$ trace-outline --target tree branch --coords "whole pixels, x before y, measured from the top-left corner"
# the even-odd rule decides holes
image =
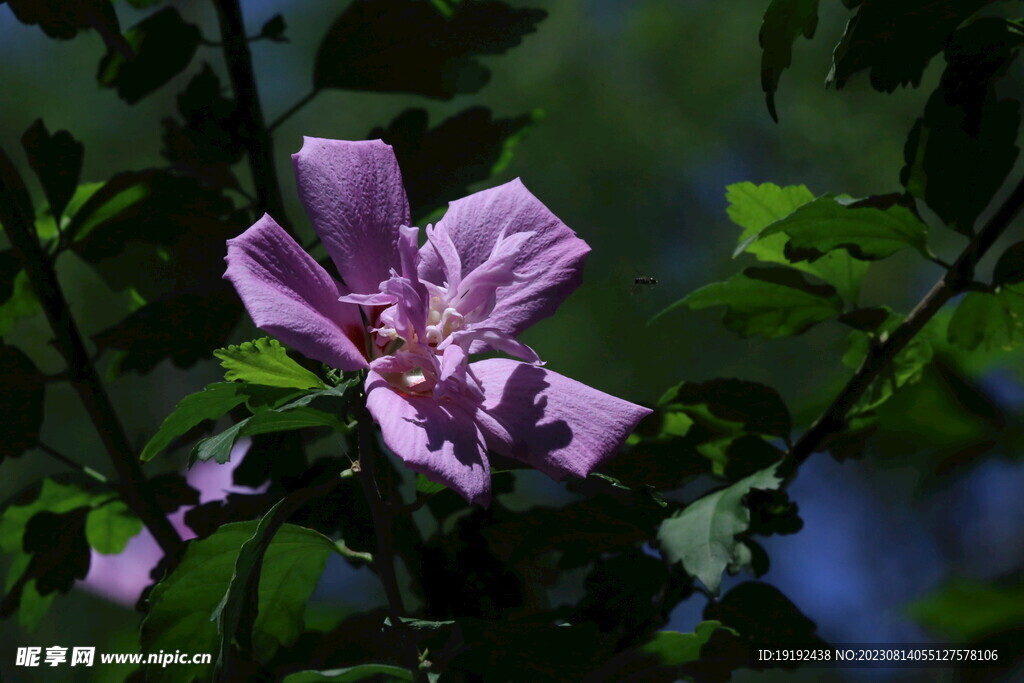
[[[1006,230],[1024,205],[1024,179],[1022,179],[1005,201],[947,271],[904,321],[883,343],[869,351],[867,356],[852,378],[807,432],[802,435],[790,452],[795,464],[800,464],[817,451],[828,436],[842,429],[849,411],[854,407],[874,380],[890,365],[897,355],[949,300],[958,294],[973,281],[975,266]]]
[[[124,428],[89,355],[60,285],[53,265],[37,239],[28,192],[20,175],[4,151],[0,149],[0,219],[10,242],[26,272],[55,336],[54,343],[67,362],[70,382],[78,394],[106,449],[118,478],[115,485],[134,514],[140,518],[166,554],[171,554],[180,547],[182,539],[145,489],[146,478],[128,439]]]
[[[220,27],[224,55],[235,98],[236,107],[241,123],[241,134],[246,143],[250,168],[257,196],[257,211],[269,213],[288,231],[291,227],[285,211],[274,159],[272,138],[267,128],[259,99],[249,46],[245,33],[239,0],[214,0]]]

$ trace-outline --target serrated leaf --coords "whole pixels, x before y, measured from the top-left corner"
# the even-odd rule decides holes
[[[113,501],[94,509],[89,513],[86,520],[85,529],[86,538],[90,546],[102,554],[119,554],[124,550],[130,540],[141,532],[144,526],[141,520],[132,513],[123,501]]]
[[[400,167],[414,221],[442,207],[448,202],[468,194],[469,186],[502,171],[511,159],[513,150],[527,129],[542,117],[540,111],[507,118],[494,118],[490,109],[483,107],[471,107],[430,128],[426,109],[407,109],[383,128],[376,128],[368,134],[368,139],[380,138],[393,147]]]
[[[174,7],[167,7],[147,17],[126,31],[123,35],[135,53],[134,58],[128,60],[122,52],[109,51],[100,62],[97,76],[100,86],[116,88],[118,95],[131,105],[162,86],[187,67],[199,46],[201,34],[197,26],[183,20],[179,12]]]
[[[913,620],[946,638],[951,638],[958,642],[971,642],[1024,623],[1024,584],[1010,585],[989,584],[963,579],[948,581],[936,591],[911,603],[906,609]]]
[[[377,676],[382,676],[384,681],[413,681],[413,675],[408,669],[391,665],[377,664],[364,664],[358,666],[322,671],[302,671],[291,674],[284,678],[283,683],[317,683],[321,682],[344,683],[352,683]]]
[[[801,34],[808,39],[813,38],[818,22],[818,0],[773,0],[765,13],[760,29],[759,40],[762,50],[761,73],[761,86],[766,95],[767,106],[770,114],[774,120],[778,121],[774,98],[782,72],[791,65],[793,44]]]
[[[736,536],[746,531],[750,523],[750,511],[744,504],[744,499],[753,489],[777,490],[784,480],[776,474],[777,464],[726,487],[704,496],[663,522],[657,533],[657,540],[660,550],[668,562],[681,563],[686,572],[698,578],[711,593],[718,595],[722,574],[729,566],[737,564],[738,542]]]
[[[1014,350],[1024,341],[1024,283],[1002,286],[993,292],[969,292],[958,305],[949,323],[947,337],[950,344],[968,351],[979,349],[988,350]]]
[[[722,306],[726,308],[723,321],[728,328],[743,336],[759,335],[774,338],[799,334],[821,322],[837,316],[842,312],[842,302],[833,286],[825,285],[813,285],[805,281],[797,271],[791,269],[750,267],[726,281],[705,286],[665,309],[651,320],[649,324],[683,305],[694,310]]]
[[[919,86],[925,66],[941,50],[948,36],[966,19],[993,0],[905,0],[899,3],[888,0],[863,0],[855,16],[849,22],[843,35],[833,53],[833,65],[826,82],[842,89],[853,74],[869,68],[871,85],[878,91],[891,92],[901,85]]]
[[[1019,153],[1016,141],[1021,115],[1018,101],[998,99],[994,86],[1015,59],[1024,40],[1020,25],[1000,18],[989,17],[974,21],[954,33],[945,49],[947,66],[938,86],[929,99],[923,116],[915,124],[905,146],[905,165],[901,172],[901,180],[908,192],[921,199],[949,226],[963,233],[970,233],[979,215],[987,207],[1013,167]]]
[[[288,431],[310,427],[328,427],[347,434],[348,427],[331,414],[308,407],[299,407],[292,409],[283,407],[279,409],[263,411],[244,420],[215,436],[201,441],[193,450],[190,461],[198,460],[203,461],[212,459],[221,464],[228,462],[233,444],[241,437],[275,432]]]
[[[221,366],[226,370],[225,377],[227,381],[243,381],[268,386],[298,389],[302,390],[318,388],[322,388],[326,386],[318,377],[298,364],[288,356],[285,348],[275,339],[267,337],[238,345],[215,350],[213,355],[221,360]]]
[[[899,203],[900,197],[896,195],[873,197],[854,201],[832,195],[825,195],[799,208],[791,214],[764,229],[758,239],[784,234],[789,238],[786,245],[786,257],[794,261],[815,260],[836,249],[844,249],[857,259],[876,260],[885,258],[905,248],[912,248],[927,256],[927,227],[911,210]]]
[[[500,54],[519,44],[524,36],[534,31],[546,14],[543,10],[513,8],[503,2],[488,0],[470,0],[450,4],[445,12],[427,0],[355,0],[343,11],[322,40],[316,56],[313,83],[315,89],[338,88],[384,92],[405,92],[448,100],[456,94],[476,92],[488,82],[490,73],[475,57],[479,55]]]
[[[0,386],[0,415],[3,415],[4,435],[0,442],[0,463],[4,458],[20,456],[25,450],[37,445],[44,414],[45,380],[29,357],[16,347],[9,346],[0,341],[0,377],[4,378]]]
[[[53,215],[58,218],[62,215],[77,187],[84,158],[84,146],[66,131],[59,131],[51,136],[40,118],[22,136],[22,144],[28,158],[29,163],[39,179]]]
[[[150,607],[141,629],[141,644],[144,652],[173,651],[213,653],[218,645],[217,625],[209,619],[228,588],[241,546],[254,535],[257,521],[227,524],[207,538],[190,543],[180,564],[172,573],[155,586],[149,598]],[[286,524],[278,531],[265,553],[259,588],[259,613],[254,626],[255,652],[268,659],[279,646],[290,644],[301,633],[305,606],[335,545],[329,539],[313,530]],[[192,676],[207,680],[213,672],[211,665],[181,665],[174,668],[147,667],[148,680],[159,682],[183,680]]]

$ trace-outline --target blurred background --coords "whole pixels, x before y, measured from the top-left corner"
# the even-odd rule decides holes
[[[822,3],[818,36],[795,44],[794,67],[781,77],[778,125],[769,118],[759,86],[758,28],[766,2],[721,3],[708,0],[565,0],[512,5],[544,5],[550,16],[521,46],[487,61],[493,79],[480,93],[442,102],[409,96],[326,91],[276,131],[276,155],[289,212],[303,236],[312,236],[295,193],[289,158],[305,135],[359,140],[409,107],[426,107],[433,124],[475,103],[489,106],[498,117],[543,110],[543,119],[523,137],[507,170],[485,187],[517,176],[592,247],[582,286],[555,315],[523,335],[553,370],[629,400],[653,404],[664,390],[682,380],[736,377],[768,383],[779,390],[804,427],[848,377],[841,364],[847,332],[826,324],[792,340],[739,339],[720,325],[716,311],[678,311],[648,326],[650,316],[700,285],[732,275],[742,267],[730,257],[740,230],[726,218],[725,186],[742,181],[805,184],[816,194],[838,192],[861,195],[898,191],[904,139],[938,78],[941,64],[933,64],[921,87],[882,96],[857,77],[842,93],[823,88],[832,49],[846,21],[842,3]],[[799,534],[765,540],[772,566],[764,580],[779,587],[813,621],[825,639],[842,643],[952,641],[966,636],[927,618],[927,597],[955,580],[981,591],[968,601],[977,608],[988,582],[1015,575],[1024,565],[1024,467],[1014,451],[1024,393],[1024,362],[1013,353],[965,363],[942,350],[938,365],[886,407],[881,434],[863,460],[838,463],[823,454],[811,459],[789,490],[806,524]],[[161,163],[159,121],[174,112],[174,97],[205,60],[225,79],[219,48],[201,47],[196,62],[170,85],[133,106],[92,79],[104,46],[94,32],[61,43],[17,22],[6,6],[0,8],[0,140],[25,170],[17,140],[40,115],[50,130],[67,129],[86,145],[84,182]],[[314,51],[342,2],[247,0],[243,9],[252,35],[276,12],[285,14],[289,44],[257,43],[252,46],[263,109],[271,121],[310,90]],[[84,590],[59,599],[34,635],[0,622],[0,639],[11,645],[92,644],[105,651],[134,650],[138,618],[129,608]],[[148,376],[122,375],[110,387],[135,442],[141,445],[179,399],[221,376],[213,358],[184,371],[165,363]],[[107,464],[95,434],[70,388],[48,387],[44,440],[102,471]],[[130,304],[69,254],[59,273],[87,336],[121,319]],[[941,273],[936,267],[902,252],[880,265],[862,297],[865,306],[884,302],[907,312]],[[312,625],[376,603],[380,593],[368,573],[353,573],[338,562],[325,576],[309,616]],[[58,372],[61,361],[40,318],[19,323],[12,338],[46,372]],[[57,471],[53,462],[33,454],[4,463],[0,497],[5,499],[42,474]],[[568,495],[542,477],[521,474],[531,504],[558,502]],[[214,40],[217,25],[209,2],[177,2],[180,12]],[[697,595],[674,612],[671,628],[688,631],[699,621],[704,599]],[[948,413],[948,434],[915,428],[915,411]],[[947,258],[962,246],[959,238],[936,229],[931,247]],[[104,666],[90,671],[99,680],[120,680],[126,672]],[[122,27],[145,15],[119,2]],[[155,470],[182,466],[181,453],[151,464]],[[875,677],[884,672],[848,671],[833,679]],[[1019,66],[1003,87],[1024,87]],[[245,322],[233,341],[256,337]],[[636,277],[656,278],[657,286],[635,286]],[[966,394],[981,396],[985,411],[964,399]],[[5,681],[12,662],[0,661]]]

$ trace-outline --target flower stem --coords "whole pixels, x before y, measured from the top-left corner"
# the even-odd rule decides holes
[[[359,478],[367,503],[370,508],[376,533],[377,545],[372,564],[382,583],[386,594],[391,625],[397,635],[401,657],[405,660],[405,665],[412,673],[415,681],[426,681],[425,675],[419,667],[419,654],[410,632],[402,620],[406,613],[395,571],[393,520],[380,492],[379,482],[376,477],[376,460],[380,457],[376,447],[372,419],[364,407],[358,416]]]
[[[257,212],[271,214],[277,222],[290,232],[290,224],[285,211],[274,159],[272,138],[266,125],[258,94],[251,54],[245,32],[239,0],[214,0],[219,22],[224,55],[235,98],[235,104],[240,120],[240,132],[247,146],[249,164],[257,196]]]
[[[828,436],[842,429],[849,411],[854,407],[874,380],[891,364],[897,355],[949,300],[961,292],[973,279],[975,266],[1007,229],[1024,205],[1024,179],[1022,179],[977,235],[899,327],[880,345],[868,354],[852,378],[807,432],[803,434],[790,451],[794,464],[800,464],[817,451]]]
[[[0,150],[0,222],[26,273],[54,334],[53,343],[65,359],[70,383],[78,394],[105,447],[117,476],[116,488],[131,510],[147,527],[165,554],[172,554],[181,547],[182,539],[146,489],[147,480],[112,402],[89,354],[60,284],[52,261],[46,254],[36,235],[28,192],[23,181],[6,153]]]

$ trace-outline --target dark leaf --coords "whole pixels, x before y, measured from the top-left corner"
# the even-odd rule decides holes
[[[121,34],[120,27],[114,8],[109,0],[48,0],[44,2],[37,0],[6,0],[18,21],[28,25],[38,25],[48,37],[64,40],[74,38],[81,29],[93,28],[97,30],[109,50],[118,52],[128,59],[132,54],[132,48]]]
[[[308,465],[300,432],[279,432],[256,435],[252,437],[250,446],[243,460],[232,472],[233,484],[257,488],[269,481],[276,485],[282,478],[292,478],[299,477]]]
[[[227,414],[232,408],[245,402],[248,397],[244,385],[230,382],[210,384],[202,391],[187,396],[178,403],[174,410],[163,422],[157,432],[144,447],[140,456],[141,461],[149,461],[169,446],[174,440],[204,421],[215,420]]]
[[[736,630],[743,638],[752,642],[775,645],[791,643],[809,644],[821,641],[816,632],[817,628],[814,622],[802,614],[796,606],[775,587],[764,583],[751,581],[743,583],[735,587],[715,602],[709,602],[704,613],[705,619],[715,619]]]
[[[0,412],[3,416],[4,434],[0,442],[0,463],[6,457],[16,457],[37,444],[44,414],[45,380],[29,357],[19,349],[0,342],[0,377],[4,378],[0,386]]]
[[[978,216],[989,204],[1015,163],[1019,150],[1015,143],[1020,123],[1020,107],[1016,101],[998,99],[994,86],[1015,58],[1024,40],[1024,34],[1018,25],[996,18],[983,18],[975,21],[955,32],[945,50],[947,67],[937,88],[928,101],[923,118],[917,121],[908,138],[905,148],[905,165],[901,173],[901,181],[910,193],[923,200],[945,222],[956,230],[967,233],[971,231]]]
[[[219,78],[208,64],[204,64],[203,69],[193,77],[184,91],[178,95],[177,102],[181,120],[167,118],[162,121],[164,127],[162,155],[183,173],[197,178],[213,187],[233,187],[238,184],[230,170],[230,166],[240,161],[244,154],[245,146],[239,114],[234,100],[224,96]]]
[[[85,533],[87,518],[92,508],[82,506],[65,513],[43,511],[31,517],[25,529],[22,549],[32,557],[26,574],[36,579],[36,588],[42,596],[55,591],[66,592],[74,585],[75,580],[84,579],[88,572],[90,563],[90,552]]]
[[[914,337],[877,376],[851,411],[849,415],[854,416],[872,411],[886,402],[901,388],[919,381],[923,371],[934,357],[933,341],[937,324],[932,322],[919,331]],[[892,314],[887,321],[870,333],[855,331],[849,335],[849,347],[842,360],[845,365],[853,370],[858,369],[875,344],[895,330],[904,320],[904,316]]]
[[[793,44],[801,34],[808,39],[813,38],[818,22],[818,0],[772,0],[764,16],[759,35],[759,39],[762,50],[761,75],[762,89],[765,93],[768,110],[774,120],[778,120],[774,98],[782,72],[791,65]]]
[[[873,307],[871,308],[862,308],[845,313],[839,317],[839,321],[857,330],[868,333],[873,332],[889,319],[892,311],[886,307]]]
[[[901,85],[919,86],[923,71],[932,57],[941,50],[947,38],[964,20],[993,0],[904,0],[900,3],[889,0],[864,0],[856,14],[848,23],[845,32],[833,53],[833,66],[827,80],[838,88],[844,87],[850,76],[864,69],[870,69],[871,84],[877,91],[891,92]]]
[[[277,14],[264,23],[259,36],[275,42],[287,42],[288,39],[283,35],[286,29],[286,23],[284,18],[281,14]]]
[[[489,71],[475,58],[479,55],[499,54],[519,44],[524,36],[534,31],[546,14],[543,10],[513,8],[504,3],[490,0],[466,0],[459,2],[436,2],[429,0],[355,0],[341,14],[325,35],[317,53],[313,80],[315,89],[338,88],[384,92],[406,92],[448,100],[456,94],[476,92],[489,80]]]
[[[123,372],[148,373],[163,359],[169,359],[178,367],[189,367],[198,361],[209,357],[210,349],[225,343],[241,316],[241,308],[234,290],[221,280],[215,280],[202,292],[183,291],[148,303],[115,325],[93,336],[94,340],[100,349],[125,351],[118,368]]]
[[[1024,242],[1019,242],[1006,249],[997,262],[993,272],[993,286],[998,287],[1024,282]]]
[[[50,207],[50,212],[58,223],[77,187],[84,158],[84,146],[66,131],[59,131],[51,136],[40,118],[22,136],[22,143],[31,166],[39,179]]]
[[[659,406],[677,408],[688,406],[703,405],[715,416],[724,420],[741,423],[745,431],[787,438],[792,427],[788,409],[776,391],[770,387],[758,383],[729,378],[711,380],[700,383],[684,382],[669,390],[659,401]]]
[[[399,162],[414,221],[443,206],[447,202],[467,195],[469,186],[501,172],[509,162],[514,148],[527,128],[537,121],[539,113],[526,114],[512,118],[493,118],[490,110],[484,107],[473,107],[460,112],[430,130],[427,112],[422,109],[407,109],[384,128],[373,129],[368,138],[380,138],[392,145]]]
[[[188,505],[193,506],[199,503],[200,495],[198,490],[191,487],[183,476],[177,473],[168,473],[148,479],[145,494],[152,499],[159,508],[167,514],[171,514],[183,506]]]
[[[126,58],[123,53],[110,50],[99,63],[97,78],[101,86],[116,88],[120,97],[132,105],[165,84],[188,66],[198,47],[201,36],[198,26],[183,20],[176,8],[167,7],[149,16],[125,32],[125,38],[135,52],[134,58]]]
[[[833,286],[811,284],[804,280],[798,271],[786,268],[750,267],[726,281],[704,286],[659,313],[651,322],[682,306],[696,310],[723,305],[726,309],[723,319],[725,326],[743,336],[759,335],[771,338],[800,334],[821,322],[837,316],[842,312],[842,302]]]

